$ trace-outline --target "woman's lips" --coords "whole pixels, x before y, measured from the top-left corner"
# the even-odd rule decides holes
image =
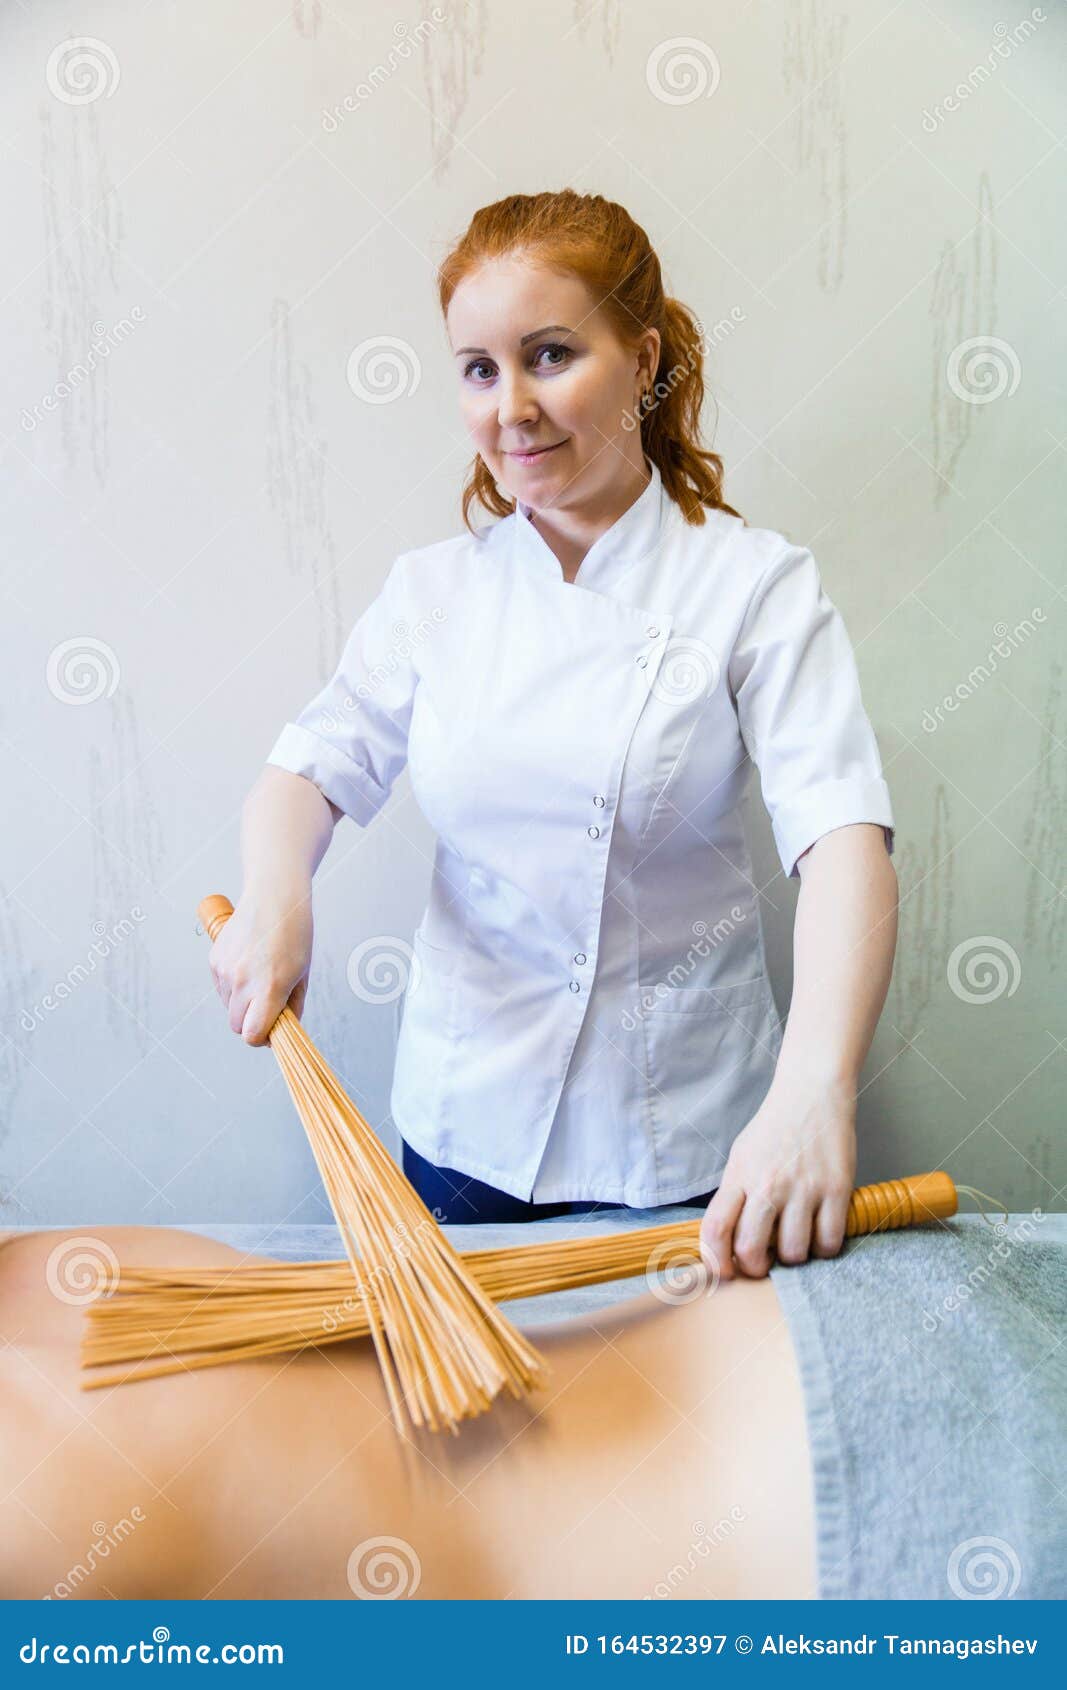
[[[550,452],[566,442],[559,442],[552,445],[525,452],[518,451],[507,454],[512,457],[514,461],[523,464],[535,463]]]

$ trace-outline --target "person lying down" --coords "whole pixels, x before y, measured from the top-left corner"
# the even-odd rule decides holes
[[[367,1339],[84,1392],[79,1357],[84,1310],[49,1289],[49,1258],[84,1229],[12,1234],[0,1248],[0,1593],[7,1598],[769,1598],[1063,1594],[1067,1415],[1061,1320],[1067,1309],[1067,1239],[1010,1238],[1004,1259],[976,1278],[993,1245],[993,1230],[960,1216],[955,1221],[849,1240],[839,1256],[665,1297],[626,1281],[610,1309],[527,1328],[553,1369],[550,1388],[518,1402],[506,1395],[453,1437],[424,1432],[406,1441],[395,1431],[374,1350]],[[123,1266],[219,1266],[263,1261],[188,1231],[119,1226],[94,1229]],[[946,1305],[962,1279],[974,1283],[970,1299]]]

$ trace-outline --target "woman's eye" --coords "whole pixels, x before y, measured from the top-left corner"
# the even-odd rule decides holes
[[[568,347],[559,343],[551,343],[541,348],[540,351],[547,352],[555,352],[563,354],[563,359],[559,361],[564,363],[571,353],[571,349]],[[550,366],[551,367],[558,367],[558,364]]]
[[[483,359],[478,359],[472,361],[465,366],[464,371],[464,378],[469,377],[472,371],[478,368],[486,367],[487,361]]]

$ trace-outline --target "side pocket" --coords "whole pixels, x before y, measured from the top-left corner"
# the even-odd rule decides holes
[[[778,1047],[776,1005],[767,976],[763,975],[715,988],[678,987],[669,992],[646,1014],[646,1048],[652,1113],[664,1161],[669,1163],[671,1141],[697,1133],[710,1144],[725,1150],[758,1107],[773,1077]]]

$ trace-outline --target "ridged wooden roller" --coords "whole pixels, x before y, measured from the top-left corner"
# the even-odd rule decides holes
[[[957,1188],[947,1172],[938,1170],[914,1176],[867,1185],[854,1189],[849,1203],[845,1230],[847,1236],[906,1227],[925,1220],[953,1216],[958,1208]]]
[[[209,895],[202,900],[197,909],[197,915],[201,926],[214,944],[223,925],[234,914],[234,908],[230,900],[223,895]]]

